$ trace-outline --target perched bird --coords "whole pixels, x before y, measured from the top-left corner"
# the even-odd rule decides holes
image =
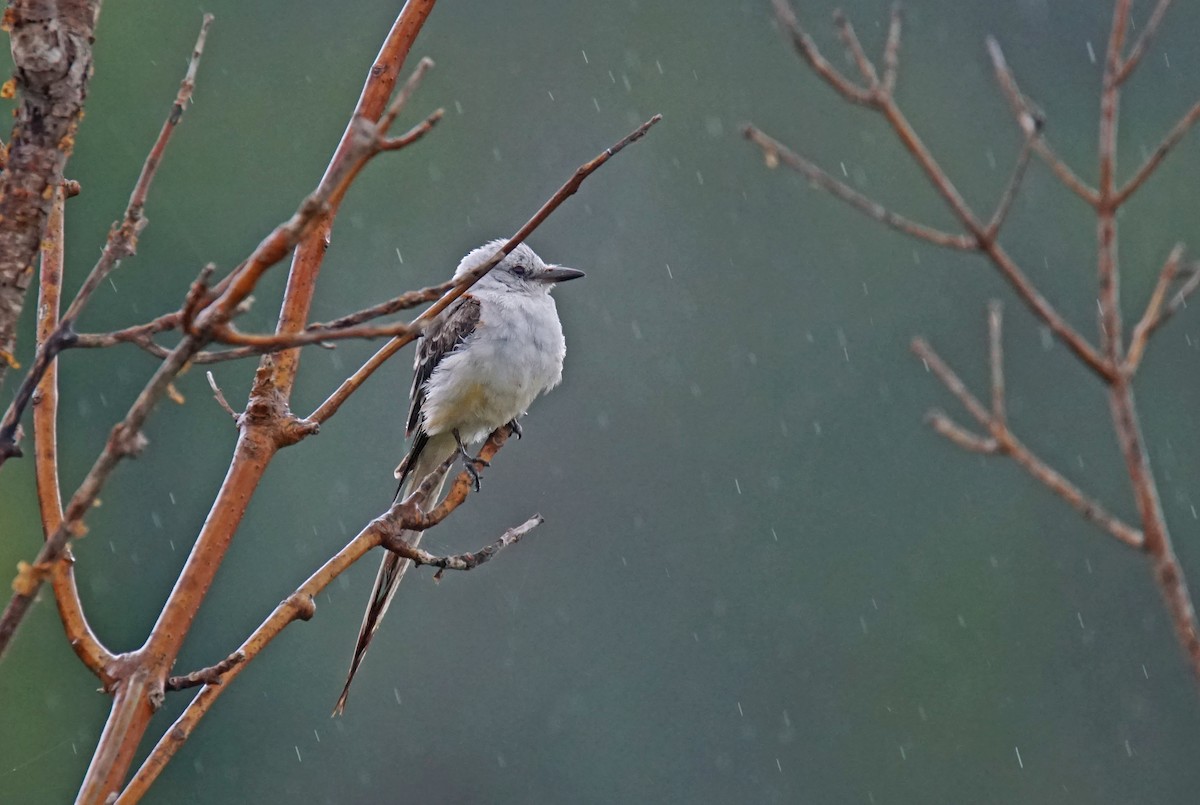
[[[555,284],[585,276],[580,270],[547,264],[530,248],[522,243],[430,323],[417,346],[406,435],[411,438],[410,449],[394,473],[399,480],[398,500],[406,496],[457,451],[462,454],[468,471],[475,471],[464,446],[483,439],[497,428],[509,423],[519,435],[518,420],[536,397],[560,384],[566,346],[560,320],[550,292]],[[386,551],[363,620],[345,686],[333,712],[335,716],[343,712],[351,683],[410,562]],[[494,240],[470,252],[461,260],[454,277],[460,277],[483,265],[504,245],[504,240]],[[410,544],[417,545],[422,532],[408,530],[401,535]],[[424,508],[434,508],[444,477],[429,496]]]

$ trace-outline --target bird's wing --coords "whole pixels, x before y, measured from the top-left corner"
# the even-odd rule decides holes
[[[405,434],[413,439],[409,451],[396,470],[396,476],[402,486],[428,440],[422,426],[422,416],[427,382],[440,362],[462,344],[474,331],[480,319],[481,307],[479,299],[471,294],[465,294],[446,310],[441,318],[429,328],[417,346],[414,365],[414,374],[410,397],[410,405]]]

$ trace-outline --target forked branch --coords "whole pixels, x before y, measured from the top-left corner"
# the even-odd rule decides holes
[[[1013,434],[1004,415],[1004,385],[1000,305],[994,301],[989,309],[989,348],[992,406],[989,410],[970,390],[924,338],[913,339],[912,350],[961,404],[987,435],[981,436],[970,432],[936,409],[929,412],[926,419],[936,431],[964,449],[988,454],[1009,456],[1037,481],[1064,500],[1086,520],[1095,524],[1126,545],[1140,550],[1144,548],[1144,539],[1140,531],[1126,523],[1047,464]]]
[[[436,483],[424,483],[405,500],[396,502],[384,514],[372,521],[341,550],[320,567],[294,592],[283,600],[228,659],[219,684],[205,684],[184,711],[164,734],[118,799],[117,803],[133,803],[142,797],[168,762],[182,746],[228,685],[251,662],[288,626],[298,620],[308,621],[316,614],[316,596],[363,556],[403,530],[426,529],[439,523],[465,501],[473,488],[473,476],[465,470],[456,477],[450,491],[439,506],[426,514],[420,509]],[[395,547],[413,561],[445,568],[467,570],[485,561],[501,549],[514,543],[542,521],[539,515],[506,533],[498,540],[477,553],[453,557],[435,557],[404,546]],[[477,456],[485,462],[492,460],[510,436],[506,426],[493,432]],[[431,475],[429,480],[444,471],[444,467]]]

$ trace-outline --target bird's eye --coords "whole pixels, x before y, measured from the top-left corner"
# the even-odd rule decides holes
[[[527,270],[525,266],[519,264],[512,267],[512,273],[518,276],[525,276]]]

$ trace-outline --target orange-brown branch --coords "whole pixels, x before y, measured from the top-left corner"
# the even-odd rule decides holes
[[[386,513],[372,521],[342,549],[319,568],[293,593],[283,600],[229,658],[238,657],[223,673],[219,685],[205,684],[152,750],[117,801],[118,805],[137,802],[193,732],[197,725],[232,681],[288,626],[298,620],[310,620],[316,612],[316,596],[353,564],[382,543],[385,538],[402,530],[427,529],[439,523],[465,501],[473,487],[473,476],[464,470],[457,477],[450,491],[439,506],[427,513],[420,511],[423,500],[414,498],[422,489],[406,500],[395,502]],[[477,457],[486,462],[494,458],[509,437],[507,426],[492,433]],[[429,556],[416,559],[430,559],[425,564],[443,565],[441,558]],[[499,542],[510,544],[520,537],[521,531],[515,538],[503,536]],[[422,490],[427,497],[432,488],[430,484]],[[489,545],[489,556],[499,549]],[[526,531],[534,526],[527,523],[521,527]]]
[[[60,526],[63,518],[58,465],[57,428],[58,399],[57,367],[55,363],[50,365],[38,385],[33,402],[33,415],[37,493],[44,533],[47,538]],[[106,688],[113,683],[112,670],[113,654],[100,642],[87,621],[75,580],[73,558],[68,551],[64,561],[54,563],[48,571],[60,617],[70,645],[87,668],[97,675]],[[60,185],[55,190],[42,251],[37,338],[40,345],[55,332],[58,323],[64,263],[64,188]]]

